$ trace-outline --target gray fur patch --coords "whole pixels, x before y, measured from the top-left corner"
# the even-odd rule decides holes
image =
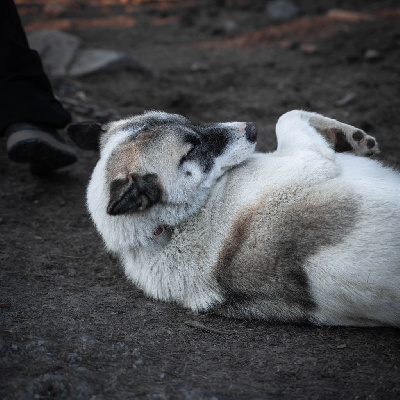
[[[139,171],[142,165],[141,159],[143,151],[142,148],[142,143],[136,142],[126,142],[117,147],[111,154],[107,162],[107,178],[109,183],[118,178],[126,178],[130,174]]]
[[[357,209],[357,202],[351,194],[336,192],[328,198],[322,187],[309,193],[303,194],[290,193],[290,190],[267,194],[260,202],[242,214],[232,228],[220,253],[215,270],[217,281],[225,295],[225,302],[215,308],[215,312],[228,316],[243,318],[260,318],[269,320],[306,321],[308,314],[316,306],[310,294],[308,279],[303,267],[306,260],[324,246],[332,246],[342,241],[346,234],[351,231],[356,221]]]

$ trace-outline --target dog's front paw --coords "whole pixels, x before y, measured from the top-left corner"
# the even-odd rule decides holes
[[[378,144],[375,138],[365,133],[364,131],[348,125],[344,127],[333,128],[332,130],[334,135],[334,147],[335,151],[340,152],[353,151],[356,155],[363,156],[370,156],[380,153],[379,149]]]
[[[303,119],[308,120],[309,124],[313,127],[323,136],[328,140],[336,152],[352,152],[357,155],[362,156],[370,156],[380,153],[378,144],[375,138],[367,134],[362,130],[355,127],[315,113],[302,112]]]
[[[351,134],[351,138],[353,142],[352,145],[355,153],[359,155],[370,156],[374,155],[379,153],[379,149],[377,141],[375,138],[367,134],[363,130],[357,129]]]

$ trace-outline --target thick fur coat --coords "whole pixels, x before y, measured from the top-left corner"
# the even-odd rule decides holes
[[[90,214],[109,251],[118,255],[124,266],[127,277],[148,295],[159,300],[174,302],[196,311],[209,311],[228,316],[332,325],[372,326],[377,325],[400,326],[400,174],[367,157],[378,152],[377,142],[361,130],[314,113],[293,110],[280,118],[276,127],[278,146],[275,152],[264,154],[254,153],[256,134],[255,124],[239,122],[196,125],[181,115],[152,112],[107,124],[81,123],[70,126],[69,134],[81,147],[91,148],[99,142],[100,158],[93,172],[87,192],[87,203]]]

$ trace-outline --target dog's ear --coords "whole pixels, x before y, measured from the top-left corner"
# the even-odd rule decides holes
[[[90,121],[86,121],[69,125],[67,128],[67,134],[76,145],[81,148],[85,150],[99,150],[100,136],[103,131],[101,125],[95,122]]]
[[[112,182],[110,186],[110,200],[107,209],[107,213],[111,215],[120,215],[137,211],[142,211],[150,207],[159,202],[161,198],[162,190],[155,174],[148,174],[143,176],[136,174],[132,174],[126,179],[119,179]]]

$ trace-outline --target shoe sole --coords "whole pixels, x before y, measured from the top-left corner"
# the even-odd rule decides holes
[[[20,163],[28,163],[40,169],[56,169],[64,167],[77,161],[76,155],[68,145],[61,142],[48,133],[41,131],[27,131],[16,132],[10,136],[7,145],[8,156],[10,160]]]

